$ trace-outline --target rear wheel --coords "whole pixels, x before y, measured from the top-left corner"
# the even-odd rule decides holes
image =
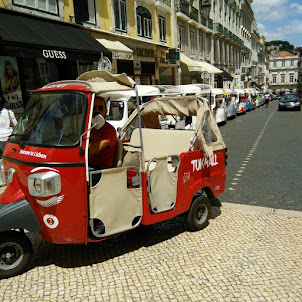
[[[26,268],[31,258],[33,251],[32,243],[28,237],[23,233],[16,231],[9,231],[0,233],[0,279],[4,278],[8,278],[19,274],[23,272]]]
[[[204,228],[209,224],[209,220],[211,213],[211,205],[209,199],[204,196],[200,196],[193,201],[187,217],[187,223],[190,231],[196,231],[200,230]]]

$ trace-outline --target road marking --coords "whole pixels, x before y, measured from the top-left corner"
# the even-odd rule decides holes
[[[259,143],[269,122],[273,115],[274,111],[272,111],[262,130],[256,140],[253,146],[243,162],[241,166],[235,175],[235,176],[240,177],[241,177],[243,172],[246,167],[245,167],[251,158]],[[231,187],[230,186],[229,190],[234,191],[235,189]],[[233,180],[239,181],[239,178],[233,178]],[[231,183],[232,185],[236,185],[239,183],[237,182],[235,183]]]

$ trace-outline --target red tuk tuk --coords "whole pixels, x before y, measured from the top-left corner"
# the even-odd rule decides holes
[[[124,74],[115,76],[105,72],[95,71],[83,74],[75,81],[65,81],[49,84],[35,91],[32,95],[23,114],[8,141],[3,154],[3,170],[8,186],[0,198],[0,278],[7,278],[19,274],[25,270],[33,252],[33,247],[25,232],[40,232],[41,237],[48,242],[59,244],[86,244],[90,242],[98,242],[143,225],[148,225],[173,218],[186,212],[188,228],[193,231],[203,229],[208,223],[212,205],[220,205],[215,197],[224,191],[226,174],[225,169],[226,148],[214,118],[204,100],[196,96],[182,97],[161,97],[137,107],[119,133],[113,168],[90,172],[88,160],[88,148],[91,128],[102,126],[103,122],[101,118],[92,124],[92,114],[95,96],[110,91],[134,89],[135,83]],[[161,130],[159,115],[188,116],[197,116],[196,130]]]

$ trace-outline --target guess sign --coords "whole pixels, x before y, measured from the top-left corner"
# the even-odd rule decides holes
[[[44,49],[43,49],[42,53],[45,58],[56,59],[67,59],[67,57],[65,51],[50,50]]]

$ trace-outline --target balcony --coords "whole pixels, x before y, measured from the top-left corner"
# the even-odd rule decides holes
[[[190,17],[190,9],[189,9],[190,7],[189,2],[188,2],[184,0],[180,0],[179,3],[179,11],[189,17]]]
[[[207,21],[207,27],[212,30],[213,30],[214,26],[213,20],[209,19]]]
[[[203,26],[207,26],[207,21],[201,14],[200,19],[200,24],[205,25]]]
[[[156,1],[155,5],[160,6],[160,2],[165,4],[170,7],[171,7],[171,0],[156,0]]]
[[[199,21],[198,18],[198,10],[192,6],[190,12],[190,18],[197,22]]]
[[[216,23],[214,24],[215,26],[215,30],[221,34],[223,35],[224,33],[224,28],[220,23]]]
[[[246,6],[251,15],[254,17],[254,14],[252,8],[251,9],[250,5],[247,0],[244,0],[244,3]]]

